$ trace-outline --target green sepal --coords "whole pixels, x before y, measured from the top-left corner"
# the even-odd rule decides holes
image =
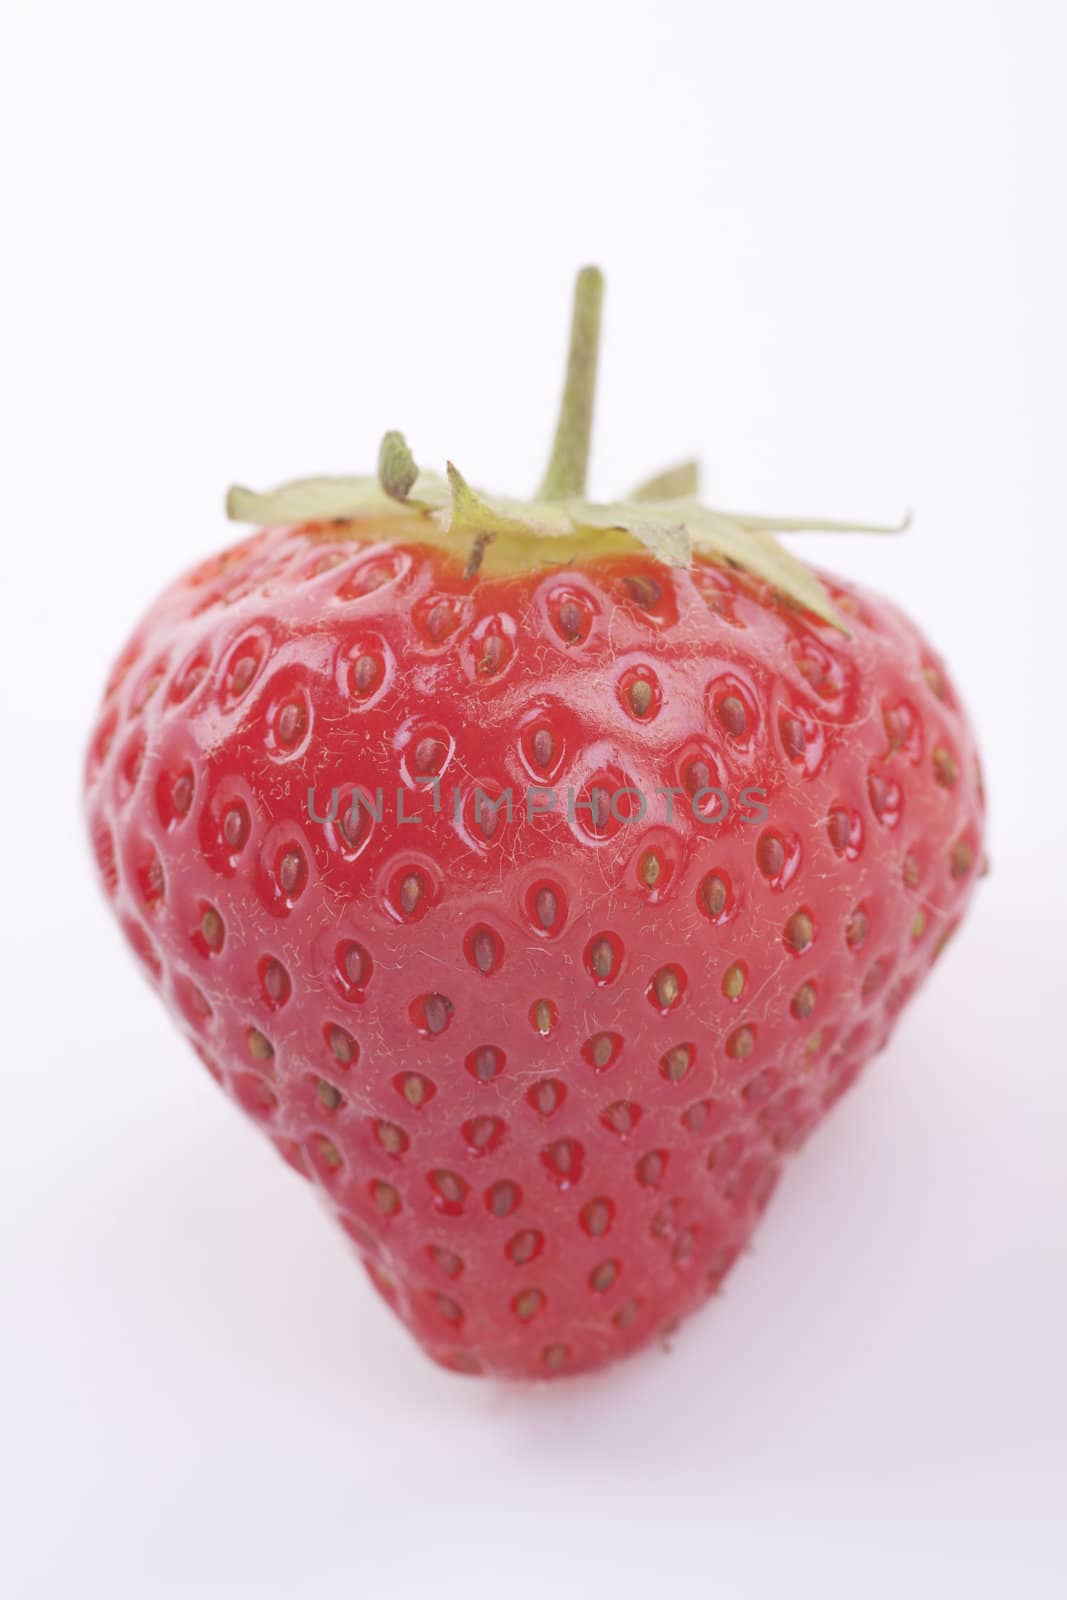
[[[378,464],[378,480],[385,493],[392,498],[402,502],[406,500],[418,476],[418,469],[411,451],[403,434],[397,431],[389,431],[384,435],[380,446]]]
[[[478,557],[467,569],[473,577],[485,547],[500,535],[521,542],[550,541],[610,530],[626,534],[666,566],[689,567],[695,554],[745,571],[771,586],[780,596],[810,612],[842,632],[848,632],[823,583],[809,567],[787,550],[774,534],[805,530],[892,533],[907,526],[909,518],[896,525],[834,522],[823,519],[777,518],[708,509],[689,496],[649,498],[651,488],[661,484],[690,486],[693,481],[690,464],[652,479],[628,501],[602,504],[581,500],[519,501],[489,496],[472,488],[452,462],[447,465],[447,481],[427,471],[409,475],[415,463],[399,435],[402,446],[385,469],[395,491],[407,480],[410,488],[404,499],[386,490],[379,478],[318,478],[298,480],[261,495],[236,486],[227,495],[227,513],[232,520],[272,526],[359,518],[422,515],[460,548],[477,545]],[[399,462],[404,470],[395,474],[392,463]]]
[[[697,460],[686,460],[645,480],[632,491],[629,497],[630,502],[658,502],[677,499],[695,499],[699,498],[701,470]]]

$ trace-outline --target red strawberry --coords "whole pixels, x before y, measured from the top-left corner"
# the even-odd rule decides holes
[[[176,582],[142,621],[114,671],[88,755],[90,831],[108,894],[129,940],[206,1065],[338,1216],[379,1290],[433,1358],[460,1371],[539,1376],[596,1368],[640,1345],[715,1292],[754,1228],[786,1159],[861,1071],[960,919],[982,857],[982,800],[972,733],[939,658],[893,606],[801,567],[770,535],[791,525],[702,510],[688,468],[665,476],[622,507],[583,502],[600,278],[580,277],[569,377],[553,463],[538,502],[525,506],[478,497],[452,468],[448,486],[416,469],[399,435],[386,436],[378,481],[316,480],[259,497],[233,491],[233,514],[276,523]]]

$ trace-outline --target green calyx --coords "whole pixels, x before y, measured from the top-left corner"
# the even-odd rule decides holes
[[[388,432],[381,442],[377,477],[329,477],[293,481],[265,494],[231,487],[225,505],[232,520],[266,525],[403,520],[397,536],[451,548],[465,557],[465,576],[572,561],[641,546],[666,565],[688,567],[696,555],[745,571],[768,584],[783,598],[847,633],[820,578],[781,544],[776,535],[798,531],[894,533],[906,528],[909,517],[894,525],[840,522],[817,518],[772,517],[707,508],[699,503],[699,468],[695,462],[682,463],[640,484],[623,502],[597,503],[584,498],[591,433],[603,284],[599,269],[586,267],[577,276],[563,400],[550,461],[536,498],[517,502],[474,490],[450,462],[446,478],[419,470],[402,433]]]

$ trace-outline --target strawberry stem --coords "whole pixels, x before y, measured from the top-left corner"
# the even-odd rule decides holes
[[[603,284],[603,276],[598,268],[586,267],[579,272],[575,284],[569,349],[564,388],[552,453],[538,496],[545,500],[561,500],[584,497],[589,451],[596,380]]]

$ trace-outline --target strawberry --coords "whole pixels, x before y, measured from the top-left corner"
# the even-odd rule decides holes
[[[942,662],[899,610],[794,560],[774,536],[800,524],[702,508],[689,466],[661,476],[624,503],[601,507],[583,499],[600,297],[599,275],[580,274],[561,422],[545,484],[529,505],[482,496],[451,466],[447,482],[418,471],[401,435],[386,435],[376,479],[307,480],[262,496],[231,490],[230,514],[268,526],[171,585],[137,628],[107,687],[86,765],[89,825],[106,892],[135,953],[210,1072],[333,1211],[380,1292],[434,1360],[456,1370],[538,1378],[597,1368],[650,1340],[717,1291],[766,1207],[783,1165],[875,1053],[960,920],[982,860],[983,802],[972,733]]]

